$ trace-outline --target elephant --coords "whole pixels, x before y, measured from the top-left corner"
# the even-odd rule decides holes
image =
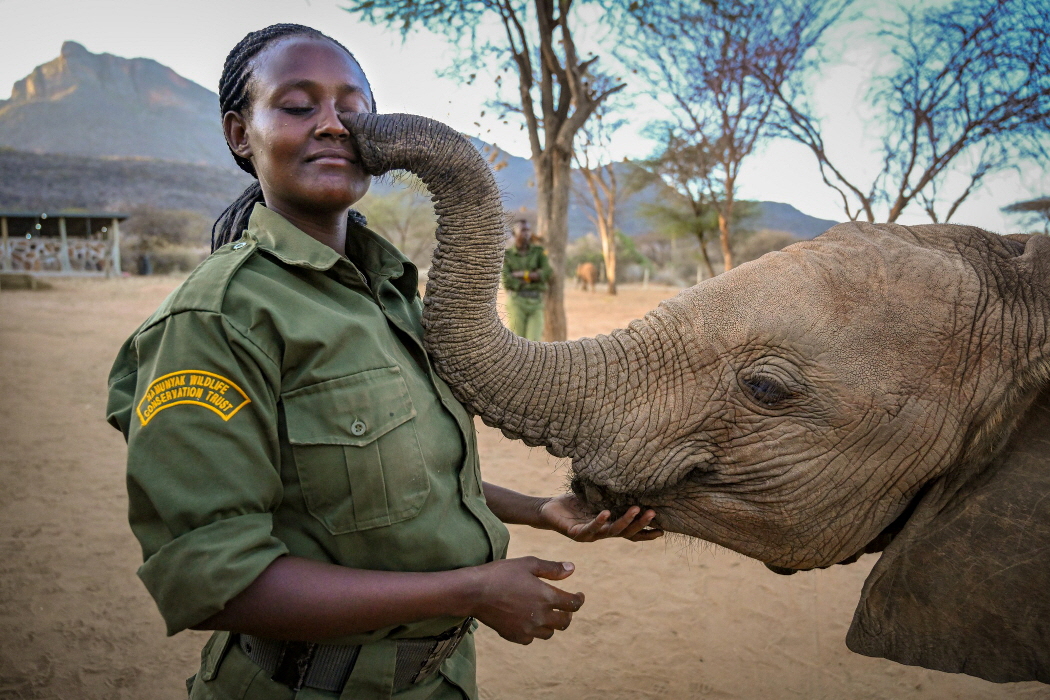
[[[656,511],[656,527],[726,546],[783,573],[853,562],[864,553],[882,552],[864,586],[846,642],[854,652],[999,682],[1050,679],[1050,236],[998,235],[969,226],[847,223],[686,289],[619,331],[569,342],[536,343],[514,336],[499,320],[496,299],[505,235],[500,193],[484,157],[454,130],[430,119],[407,115],[352,115],[345,122],[367,171],[410,170],[430,189],[438,216],[437,242],[424,300],[426,343],[436,369],[470,411],[508,436],[571,459],[571,489],[592,508],[618,511],[633,503]]]
[[[582,288],[583,291],[595,291],[598,276],[596,266],[590,262],[579,263],[576,269],[575,278],[578,287]]]

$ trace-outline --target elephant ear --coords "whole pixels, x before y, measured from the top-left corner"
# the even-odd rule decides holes
[[[1050,684],[1050,382],[1047,378],[1048,351],[1046,338],[1030,337],[1035,355],[1028,358],[1028,386],[1036,385],[998,454],[973,477],[959,485],[949,476],[929,484],[915,505],[914,513],[889,545],[867,579],[847,639],[847,647],[858,653],[948,672],[964,673],[997,682],[1036,680]],[[1034,309],[1040,322],[1030,326],[1034,336],[1050,321],[1050,290],[1044,289],[1050,261],[1050,238],[1042,236],[1010,237],[1029,244],[1015,261],[1033,275],[1027,293],[1038,295]]]
[[[846,642],[853,652],[948,672],[964,673],[997,682],[1036,680],[1050,684],[1050,389],[1043,389],[1002,452],[975,480],[952,492],[948,481],[933,483],[920,500],[912,517],[885,551],[867,579]]]

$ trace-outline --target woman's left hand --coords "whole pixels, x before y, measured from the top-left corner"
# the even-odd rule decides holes
[[[652,510],[643,510],[637,506],[631,506],[619,519],[611,520],[611,512],[605,509],[595,516],[575,495],[570,493],[549,498],[539,507],[539,515],[543,525],[579,542],[589,542],[612,537],[620,537],[635,541],[646,541],[658,538],[664,534],[662,530],[648,527],[657,514]]]

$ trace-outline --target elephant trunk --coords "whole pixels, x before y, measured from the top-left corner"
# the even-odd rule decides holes
[[[438,217],[437,242],[427,285],[423,320],[427,348],[438,372],[461,401],[487,424],[531,445],[544,445],[555,456],[577,456],[599,446],[592,444],[610,426],[604,417],[616,402],[607,397],[615,384],[611,379],[639,371],[640,356],[655,339],[649,325],[641,321],[611,336],[556,343],[531,342],[515,335],[502,325],[495,305],[506,239],[506,226],[500,192],[487,162],[467,139],[441,123],[418,116],[356,114],[346,120],[365,168],[374,175],[401,168],[415,174],[431,192]]]

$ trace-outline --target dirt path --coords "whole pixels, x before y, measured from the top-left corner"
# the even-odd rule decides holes
[[[173,278],[139,278],[114,281],[60,281],[51,291],[0,293],[0,612],[0,698],[81,698],[184,699],[183,679],[194,672],[203,632],[165,638],[161,620],[135,574],[141,554],[127,527],[123,474],[124,444],[119,434],[104,424],[105,379],[117,347],[177,283]],[[485,700],[626,698],[830,698],[1050,698],[1050,687],[1036,684],[995,685],[975,679],[912,668],[850,654],[842,642],[864,578],[873,561],[784,578],[741,556],[672,540],[645,545],[613,541],[582,546],[550,534],[514,527],[511,554],[573,560],[579,569],[566,586],[587,593],[588,601],[568,632],[527,647],[511,646],[483,627],[479,634],[480,682]],[[488,480],[531,493],[550,493],[564,486],[565,465],[540,450],[531,450],[483,426],[479,428],[483,469]],[[607,331],[643,314],[673,290],[626,288],[617,298],[569,290],[570,330],[575,336]]]

